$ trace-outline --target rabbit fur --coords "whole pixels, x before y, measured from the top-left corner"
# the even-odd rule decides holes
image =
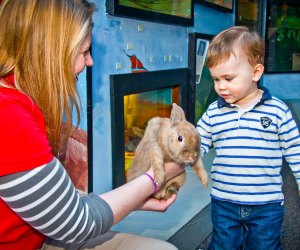
[[[149,120],[143,137],[136,149],[133,162],[127,173],[126,178],[127,182],[143,174],[152,166],[154,173],[154,179],[160,189],[160,190],[153,195],[156,199],[168,199],[174,193],[176,193],[185,181],[186,173],[184,172],[170,180],[163,186],[161,186],[166,177],[164,167],[164,162],[175,162],[179,164],[185,163],[190,165],[196,173],[202,183],[202,185],[206,187],[208,182],[208,177],[201,158],[200,155],[200,137],[195,127],[186,120],[184,112],[177,104],[173,103],[173,105],[170,118],[166,118],[156,117]]]

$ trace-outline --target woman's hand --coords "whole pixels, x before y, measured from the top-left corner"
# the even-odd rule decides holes
[[[149,180],[148,176],[142,175],[129,182],[115,189],[105,193],[99,196],[103,199],[108,203],[112,210],[114,215],[114,224],[118,223],[121,220],[125,217],[131,212],[135,210],[139,210],[158,211],[162,212],[166,210],[176,199],[176,195],[171,196],[168,200],[158,200],[150,197],[153,193],[153,183]],[[165,163],[166,181],[184,172],[184,168],[181,167],[175,163]],[[153,169],[151,168],[147,171],[153,178]]]
[[[155,211],[160,212],[165,212],[168,208],[170,205],[174,203],[177,197],[174,193],[171,197],[166,200],[159,200],[151,197],[142,202],[137,208],[137,210]]]
[[[168,208],[168,207],[174,203],[177,197],[174,193],[171,197],[166,200],[159,200],[155,198],[151,197],[148,198],[139,205],[136,209],[139,210],[155,211],[160,212],[165,212]],[[177,164],[173,162],[167,162],[169,163],[165,163],[165,165],[166,179],[164,183],[178,175],[184,172],[184,167],[180,166]],[[148,172],[152,177],[153,175],[153,171],[152,167],[151,167]]]

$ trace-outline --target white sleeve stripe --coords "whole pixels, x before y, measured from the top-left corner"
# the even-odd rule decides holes
[[[69,215],[64,221],[61,225],[51,232],[50,232],[46,235],[50,236],[55,235],[57,233],[66,226],[67,222],[68,224],[69,222],[75,213],[78,209],[79,203],[79,198],[78,200],[77,198],[76,203],[72,211]],[[64,207],[61,212],[64,213],[65,213],[66,209],[70,206],[68,205],[64,206]],[[61,238],[58,238],[58,240],[61,240]]]
[[[63,174],[60,179],[58,183],[46,194],[39,199],[32,203],[26,206],[14,209],[15,212],[23,212],[31,209],[41,204],[55,193],[56,190],[59,189],[59,188],[64,180],[65,180],[66,174],[66,172],[63,172]],[[68,186],[64,192],[62,193],[64,194],[67,192],[69,188],[71,183],[69,182]],[[64,197],[59,197],[59,201],[60,200]],[[55,203],[59,202],[56,199]],[[42,216],[46,213],[42,213],[42,215],[40,216]],[[49,211],[49,207],[47,210]],[[53,206],[54,205],[50,206],[53,207]],[[46,211],[45,209],[44,212]]]
[[[65,242],[81,242],[91,239],[108,231],[113,224],[113,212],[107,203],[96,195],[91,193],[81,198],[77,193],[66,171],[55,157],[52,161],[45,165],[26,171],[5,175],[0,177],[0,197],[10,199],[13,195],[15,199],[20,193],[28,195],[18,199],[6,203],[13,210],[26,222],[41,233],[54,239],[63,238]],[[31,191],[35,185],[39,185],[40,189],[34,192]],[[45,179],[49,180],[46,184],[40,185]],[[48,178],[50,174],[53,178]],[[57,171],[57,163],[59,164]],[[27,192],[23,191],[31,190]]]
[[[18,201],[16,200],[22,199],[30,195],[36,191],[40,189],[42,189],[40,188],[49,182],[49,181],[56,173],[58,171],[60,162],[58,161],[57,161],[55,166],[52,172],[45,178],[39,183],[31,188],[26,190],[25,191],[14,196],[8,197],[1,197],[4,201],[9,202]],[[25,179],[28,180],[28,178]]]
[[[24,175],[18,178],[6,183],[0,185],[0,190],[2,190],[10,188],[20,184],[26,181],[33,176],[40,172],[47,164],[44,165],[36,168]]]
[[[60,240],[64,240],[66,237],[72,234],[78,225],[81,221],[84,215],[85,209],[82,209],[82,210],[79,215],[76,221],[72,227],[73,228],[70,228],[61,238],[60,236]]]
[[[94,231],[95,226],[95,222],[93,219],[92,226],[91,224],[90,229],[86,235],[88,236],[91,232],[93,229]]]
[[[67,231],[64,235],[59,238],[59,240],[64,240],[68,235],[72,234],[74,230],[81,221],[84,215],[84,210],[83,208],[79,215],[76,221],[72,227],[72,228]]]
[[[44,216],[54,208],[55,208],[60,201],[65,197],[71,186],[71,184],[70,180],[68,180],[68,184],[65,190],[64,191],[55,202],[54,202],[46,209],[41,213],[40,213],[35,216],[27,218],[25,216],[26,221],[35,221],[39,219]],[[73,191],[71,199],[72,200],[75,193],[75,191]]]
[[[67,207],[71,204],[72,200],[73,200],[76,193],[75,194],[75,189],[74,189],[71,196],[69,200],[61,211],[54,217],[45,224],[40,226],[34,227],[39,230],[40,230],[45,228],[51,225],[65,212],[66,208]],[[53,203],[49,208],[44,211],[46,212],[41,213],[36,216],[29,218],[25,218],[27,222],[28,221],[34,221],[38,219],[48,213],[53,207],[57,206],[57,202],[58,204],[62,198],[65,198],[65,194],[69,189],[69,184],[68,187],[56,202]]]
[[[78,236],[82,234],[86,227],[88,222],[88,219],[89,209],[87,204],[85,204],[85,211],[86,215],[85,217],[85,221],[81,229],[75,236],[76,237],[72,237],[74,238],[66,242],[69,243],[74,242],[78,237]],[[81,237],[83,240],[86,236],[85,237]],[[94,223],[94,220],[93,221]]]

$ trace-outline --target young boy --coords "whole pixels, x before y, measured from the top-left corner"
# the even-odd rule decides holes
[[[280,238],[281,225],[284,215],[283,206],[282,179],[280,174],[283,156],[287,160],[297,180],[299,187],[300,181],[300,138],[298,129],[287,106],[280,100],[272,96],[266,88],[259,88],[257,84],[264,71],[264,45],[258,34],[251,32],[245,27],[236,26],[223,31],[214,38],[209,46],[207,64],[214,82],[215,89],[219,96],[217,101],[211,104],[196,126],[202,139],[201,149],[202,153],[207,153],[212,146],[217,153],[211,170],[213,183],[211,195],[212,199],[212,211],[213,235],[209,249],[233,250],[242,248],[260,250],[281,249]]]

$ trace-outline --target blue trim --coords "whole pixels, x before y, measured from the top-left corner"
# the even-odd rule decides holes
[[[226,116],[231,114],[235,114],[239,112],[236,110],[233,111],[225,112],[220,114],[216,114],[214,115],[208,116],[210,119],[216,117],[221,117]]]
[[[286,154],[283,156],[287,157],[300,156],[300,153],[297,153],[293,154]]]
[[[261,184],[253,183],[249,184],[243,183],[239,183],[227,182],[218,180],[213,178],[212,181],[223,184],[227,185],[236,186],[281,186],[282,184],[282,182],[276,183],[277,182],[273,183],[259,183]]]
[[[246,136],[238,136],[234,137],[231,137],[221,138],[214,141],[214,143],[219,141],[232,140],[244,140],[242,139],[251,140],[258,140],[270,142],[278,142],[281,140],[277,139],[272,139],[274,140],[270,139],[261,138]]]
[[[263,114],[276,117],[277,119],[282,120],[282,117],[281,117],[276,114],[271,113],[263,111],[257,110],[250,110],[252,111],[248,111],[254,113]]]
[[[201,146],[206,146],[208,149],[209,145],[208,144],[201,142]]]
[[[230,168],[266,168],[275,169],[280,168],[283,166],[281,165],[274,166],[272,165],[273,166],[267,165],[268,166],[262,165],[239,165],[227,164],[217,163],[213,163],[213,166],[227,167]]]
[[[298,127],[296,126],[292,128],[287,131],[286,131],[282,133],[277,134],[280,136],[281,135],[288,134],[293,131],[296,130],[298,130]]]
[[[286,110],[281,107],[277,105],[270,104],[264,103],[264,106],[272,107],[277,108],[283,111],[284,112],[286,112]]]
[[[238,130],[238,128],[231,128],[229,129],[221,130],[217,132],[212,133],[213,137],[215,135],[222,134],[220,133],[231,131]]]
[[[249,174],[234,174],[226,173],[218,171],[212,171],[211,174],[216,174],[228,176],[241,177],[255,177],[253,178],[262,177],[279,177],[282,175],[278,174],[271,175],[269,174],[251,174],[253,175]]]
[[[300,138],[300,135],[293,137],[287,140],[284,140],[282,141],[286,143],[297,139]]]
[[[289,165],[299,165],[300,163],[300,162],[289,162]]]
[[[239,158],[252,159],[267,159],[271,160],[282,159],[282,157],[280,156],[276,157],[260,156],[253,156],[237,155],[218,155],[215,157],[220,158],[237,158],[241,159]]]
[[[289,119],[285,122],[281,124],[281,126],[286,125],[291,122],[295,120],[291,117],[290,119]]]
[[[271,203],[282,203],[283,201],[283,199],[268,201],[263,201],[259,202],[255,201],[251,202],[244,202],[228,199],[223,199],[218,197],[211,194],[211,197],[217,200],[231,202],[236,204],[247,205],[263,205]]]
[[[212,135],[215,135],[220,134],[224,132],[232,131],[236,130],[240,130],[242,129],[252,131],[256,131],[268,134],[277,134],[277,132],[275,131],[269,131],[261,129],[252,128],[248,127],[241,126],[239,127],[231,128],[229,129],[221,130],[217,132],[212,133]]]
[[[279,148],[268,148],[264,147],[250,146],[222,146],[220,147],[215,147],[216,151],[218,149],[259,149],[264,150],[277,151],[281,151],[281,149]]]
[[[240,192],[228,191],[217,188],[213,186],[212,188],[221,192],[233,194],[240,195],[265,195],[274,194],[278,194],[282,193],[282,191],[278,191],[264,192]]]
[[[208,125],[211,127],[215,127],[216,126],[225,124],[233,122],[237,122],[239,120],[237,119],[233,119],[231,120],[225,121],[213,124],[214,125]]]
[[[289,147],[290,148],[300,147],[300,144],[296,144]],[[284,150],[288,148],[283,147]]]
[[[212,125],[207,123],[204,119],[201,118],[201,120],[206,126],[211,127],[212,127]],[[200,125],[197,125],[197,127],[200,127]]]

